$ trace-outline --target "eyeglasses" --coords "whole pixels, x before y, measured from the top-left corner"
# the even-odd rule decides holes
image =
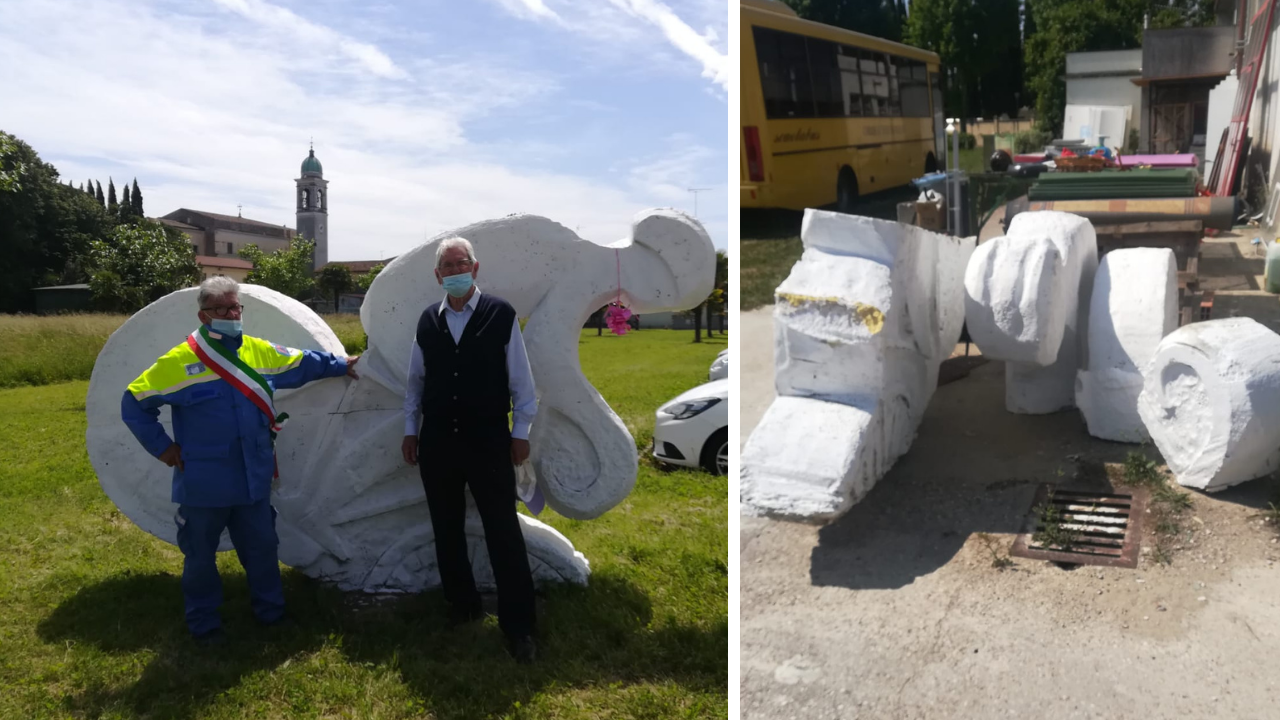
[[[456,263],[444,263],[439,266],[439,270],[444,274],[448,275],[469,272],[474,264],[470,261],[461,261]]]
[[[241,304],[235,304],[237,305],[200,308],[204,311],[210,313],[217,317],[224,318],[233,312],[238,313],[243,313],[245,307]]]

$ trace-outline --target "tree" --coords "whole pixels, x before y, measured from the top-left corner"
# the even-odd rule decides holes
[[[137,217],[145,217],[142,195],[136,179],[133,180],[133,185],[131,198],[133,214]]]
[[[93,180],[89,180],[83,189],[90,197],[94,197],[94,185]]]
[[[371,267],[366,273],[354,278],[354,282],[357,288],[362,292],[367,292],[373,283],[377,276],[385,267],[382,262]]]
[[[805,19],[832,25],[895,41],[902,40],[900,17],[894,0],[784,0],[799,16]]]
[[[1117,50],[1141,47],[1144,14],[1149,10],[1148,0],[1035,0],[1031,7],[1036,33],[1028,38],[1024,49],[1028,89],[1035,95],[1038,127],[1053,133],[1060,133],[1065,111],[1065,57],[1067,53],[1094,50]]]
[[[333,263],[329,263],[322,268],[316,281],[317,286],[320,291],[330,294],[333,299],[333,311],[338,313],[339,305],[339,296],[353,287],[354,283],[349,269],[344,265]]]
[[[192,247],[184,238],[174,237],[159,223],[143,220],[133,224],[117,226],[110,241],[97,240],[92,243],[89,255],[90,284],[95,304],[99,309],[118,312],[134,312],[169,293],[199,283],[201,275]]]
[[[123,196],[122,201],[119,207],[119,218],[121,222],[126,222],[132,214],[132,205],[130,195],[130,186],[126,183],[123,188]]]
[[[101,187],[100,182],[97,182],[96,192],[95,196],[97,203],[105,209],[105,204],[103,191]]]
[[[904,33],[906,42],[939,53],[944,73],[949,77],[945,98],[946,113],[964,118],[997,116],[1003,113],[1017,114],[1017,94],[1022,83],[1019,0],[913,0]]]
[[[80,270],[81,260],[93,240],[108,237],[114,224],[95,200],[62,183],[55,168],[44,162],[30,146],[12,135],[0,131],[0,173],[4,178],[0,192],[0,246],[4,252],[4,262],[0,262],[0,312],[30,311],[34,309],[31,288],[43,285],[81,282],[85,279]]]
[[[107,211],[112,216],[118,216],[118,205],[116,193],[112,178],[109,177],[109,187],[107,199]]]
[[[254,244],[247,245],[239,251],[238,256],[255,264],[247,277],[246,282],[265,286],[296,299],[302,297],[315,287],[315,280],[310,271],[310,264],[315,242],[296,234],[290,241],[288,248],[267,254]]]
[[[722,312],[726,309],[728,276],[728,259],[726,251],[717,250],[716,255],[716,262],[713,289],[711,293],[698,308],[694,310],[695,317],[701,312],[705,314],[706,334],[709,339],[714,335],[713,313]],[[697,330],[700,322],[695,318],[695,343],[700,341],[697,337]]]
[[[0,131],[0,192],[15,192],[21,190],[20,176],[26,171],[26,166],[19,158],[19,148],[17,138]]]

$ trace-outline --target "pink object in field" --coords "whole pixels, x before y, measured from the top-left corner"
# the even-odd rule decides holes
[[[606,323],[613,333],[617,335],[625,335],[629,329],[628,321],[633,313],[628,308],[615,304],[610,306],[606,312],[605,317]]]
[[[1193,154],[1145,154],[1143,155],[1134,155],[1120,156],[1118,160],[1121,167],[1135,167],[1142,166],[1176,168],[1198,167],[1198,157]]]

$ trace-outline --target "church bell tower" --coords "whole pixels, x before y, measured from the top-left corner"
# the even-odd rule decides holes
[[[296,180],[297,194],[296,229],[298,234],[315,242],[311,263],[312,272],[328,263],[327,217],[328,203],[327,182],[323,177],[322,165],[315,156],[313,146],[307,158],[301,164],[301,177]]]

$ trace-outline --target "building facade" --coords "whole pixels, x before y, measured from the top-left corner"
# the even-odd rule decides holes
[[[276,225],[247,218],[181,208],[157,219],[161,223],[184,232],[190,239],[197,255],[218,258],[236,258],[243,247],[252,243],[268,253],[287,248],[294,231],[286,226]]]

